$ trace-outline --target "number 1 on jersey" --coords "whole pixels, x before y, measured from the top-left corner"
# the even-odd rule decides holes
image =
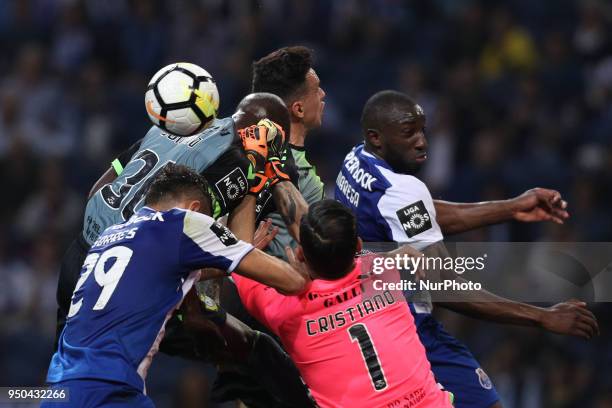
[[[387,384],[377,353],[366,326],[360,323],[352,326],[348,329],[349,334],[352,342],[357,341],[363,358],[374,388],[377,392],[387,388]]]

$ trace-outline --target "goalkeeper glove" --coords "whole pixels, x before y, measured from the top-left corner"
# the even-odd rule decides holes
[[[262,190],[266,183],[267,179],[265,175],[265,166],[268,153],[267,139],[268,129],[264,126],[253,125],[242,129],[238,130],[246,156],[250,162],[250,166],[248,178],[250,194],[258,194]]]
[[[257,124],[261,126],[265,126],[268,130],[267,144],[268,146],[268,160],[272,157],[280,158],[285,151],[288,141],[285,133],[282,127],[274,122],[268,119],[261,119]]]
[[[267,126],[276,127],[276,137],[272,139],[268,139],[268,149],[269,153],[265,167],[265,175],[270,181],[270,186],[272,186],[280,181],[289,180],[290,178],[283,169],[287,158],[288,141],[286,137],[285,133],[281,127],[272,122],[267,119],[264,119],[258,123],[267,122]]]
[[[247,158],[251,161],[252,168],[249,177],[249,194],[258,195],[264,188],[267,184],[269,178],[266,174],[267,161],[270,150],[277,156],[279,152],[285,144],[285,134],[281,126],[268,119],[262,119],[255,125],[239,130],[239,132]]]
[[[269,185],[272,186],[276,184],[281,181],[286,181],[290,180],[290,177],[284,170],[286,162],[288,156],[287,147],[277,156],[273,156],[269,157],[266,163],[265,168],[265,175],[269,181]]]

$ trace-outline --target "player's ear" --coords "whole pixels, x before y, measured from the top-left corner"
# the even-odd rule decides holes
[[[357,238],[356,253],[357,253],[361,252],[363,247],[363,242],[361,238],[359,237]]]
[[[379,131],[375,129],[367,129],[365,133],[365,138],[368,143],[372,146],[376,148],[380,148],[382,145],[381,135]]]
[[[199,212],[201,208],[201,202],[198,200],[192,200],[190,201],[189,201],[187,209],[188,209],[195,212]]]
[[[295,100],[290,106],[290,111],[291,115],[297,118],[302,119],[304,116],[304,112],[303,105],[302,101],[298,100]]]

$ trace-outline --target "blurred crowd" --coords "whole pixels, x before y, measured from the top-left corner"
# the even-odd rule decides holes
[[[536,185],[559,189],[570,204],[571,220],[562,226],[508,224],[463,235],[457,240],[528,241],[612,241],[612,4],[606,1],[574,0],[472,0],[320,0],[298,1],[268,0],[132,0],[0,0],[0,187],[3,199],[0,204],[0,385],[34,385],[43,382],[50,355],[55,323],[55,290],[60,260],[67,244],[80,229],[86,193],[116,154],[143,136],[149,127],[143,103],[146,82],[162,65],[183,60],[201,65],[213,75],[221,92],[221,116],[232,114],[237,102],[249,91],[251,62],[280,46],[304,44],[316,50],[316,68],[327,96],[323,127],[307,138],[308,159],[316,166],[331,195],[341,159],[360,138],[359,119],[362,105],[373,92],[391,88],[406,92],[419,102],[426,112],[430,159],[422,174],[434,197],[457,201],[475,201],[508,198]],[[453,334],[466,341],[498,387],[506,407],[612,407],[612,355],[610,305],[594,305],[603,335],[589,343],[550,335],[534,329],[515,329],[477,322],[449,314],[442,317]],[[161,357],[150,374],[149,393],[162,406],[204,406],[211,368]]]

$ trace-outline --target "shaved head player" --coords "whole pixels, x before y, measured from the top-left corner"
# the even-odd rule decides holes
[[[513,219],[521,221],[540,221],[549,220],[560,222],[567,218],[566,205],[557,191],[542,189],[531,190],[512,200],[467,204],[458,204],[433,200],[427,186],[415,176],[427,157],[427,141],[425,135],[426,116],[422,108],[405,94],[393,91],[382,91],[372,96],[364,106],[361,120],[364,143],[357,145],[346,157],[337,179],[335,198],[355,211],[359,234],[364,241],[407,243],[429,254],[445,257],[450,256],[443,243],[444,234],[458,232]],[[437,381],[456,395],[456,407],[469,408],[485,408],[502,406],[491,381],[467,348],[443,329],[431,314],[432,302],[408,303],[415,318],[418,333]],[[439,304],[444,307],[475,317],[498,322],[540,327],[553,332],[589,338],[598,332],[597,320],[582,302],[567,302],[548,308],[541,308],[501,298],[483,290],[479,292],[479,299],[467,298],[460,292],[454,294],[457,301]],[[448,278],[458,279],[455,275]]]

